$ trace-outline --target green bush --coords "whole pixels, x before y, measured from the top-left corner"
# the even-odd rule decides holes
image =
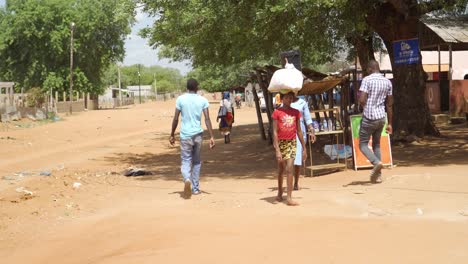
[[[26,101],[26,105],[29,107],[36,107],[40,108],[44,104],[46,99],[46,95],[44,94],[40,88],[36,87],[29,89]]]

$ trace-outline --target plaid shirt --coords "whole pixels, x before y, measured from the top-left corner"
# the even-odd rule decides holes
[[[363,79],[361,84],[360,91],[368,94],[366,105],[365,105],[363,114],[367,119],[376,120],[384,118],[386,116],[385,109],[385,101],[387,96],[392,95],[392,85],[390,80],[386,79],[381,73],[375,73],[368,76]]]

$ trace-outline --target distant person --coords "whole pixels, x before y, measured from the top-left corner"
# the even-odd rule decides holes
[[[247,90],[245,90],[245,101],[247,106],[250,107],[252,106],[251,101],[251,93]]]
[[[225,144],[230,143],[230,135],[232,127],[232,123],[234,122],[234,110],[231,103],[230,98],[230,93],[228,92],[224,92],[223,94],[223,98],[220,103],[220,107],[218,113],[217,122],[219,122],[219,130],[224,137],[225,141],[224,140]]]
[[[283,106],[275,109],[272,115],[273,123],[273,144],[275,149],[276,157],[278,164],[278,192],[276,200],[280,202],[284,199],[282,198],[283,190],[283,174],[286,170],[287,178],[287,205],[294,206],[299,204],[292,199],[293,181],[293,165],[296,154],[296,138],[300,140],[302,148],[302,160],[306,160],[306,152],[305,145],[300,124],[301,113],[297,110],[291,107],[291,104],[294,99],[295,95],[292,91],[283,96]]]
[[[303,137],[305,143],[307,139],[307,131],[309,131],[310,138],[309,139],[313,144],[316,139],[313,126],[312,125],[312,120],[309,109],[308,104],[303,97],[299,96],[295,98],[294,102],[291,103],[291,107],[297,110],[301,113],[300,126]],[[302,150],[302,146],[299,138],[296,138],[296,153],[294,161],[294,190],[299,190],[298,182],[300,174],[300,170],[302,166],[305,162],[303,159]],[[307,125],[307,130],[305,129]]]
[[[380,72],[379,63],[372,59],[368,64],[367,70],[370,75],[366,76],[362,81],[360,89],[360,103],[363,108],[363,115],[360,127],[359,138],[359,146],[361,151],[374,166],[370,174],[370,181],[373,183],[382,183],[381,172],[383,165],[381,159],[380,140],[382,132],[386,122],[386,117],[388,118],[387,133],[392,134],[392,112],[393,106],[392,85],[390,81],[383,76]],[[372,150],[369,149],[368,144],[372,135]],[[385,112],[385,107],[387,112],[387,116]]]
[[[174,146],[175,140],[174,134],[178,124],[180,112],[182,114],[182,118],[180,134],[181,162],[181,171],[184,182],[184,196],[187,200],[191,197],[192,193],[196,195],[200,194],[199,185],[199,180],[201,165],[200,154],[202,143],[203,130],[201,124],[201,115],[203,111],[205,119],[205,123],[210,135],[210,149],[213,149],[215,145],[209,111],[209,104],[207,99],[197,94],[198,88],[198,82],[194,79],[187,80],[187,92],[176,99],[176,108],[172,124],[171,134],[169,140],[170,144]]]
[[[237,94],[236,96],[235,94],[235,101],[237,109],[240,109],[241,107],[241,100],[242,102],[241,94]]]

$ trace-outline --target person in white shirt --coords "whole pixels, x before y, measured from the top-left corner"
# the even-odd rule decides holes
[[[230,143],[230,137],[232,126],[233,121],[234,123],[234,110],[232,106],[232,104],[230,100],[230,96],[229,92],[224,92],[223,94],[223,98],[220,103],[220,108],[218,114],[217,120],[219,123],[219,130],[224,137],[225,139],[225,144]]]

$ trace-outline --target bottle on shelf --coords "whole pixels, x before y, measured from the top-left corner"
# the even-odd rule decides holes
[[[326,117],[323,122],[323,131],[329,131],[328,123],[328,119]]]
[[[320,128],[319,124],[317,120],[313,120],[313,123],[312,123],[315,133],[319,132],[320,131],[319,126]]]
[[[342,129],[340,123],[336,118],[335,121],[335,129],[337,130],[341,130]]]

